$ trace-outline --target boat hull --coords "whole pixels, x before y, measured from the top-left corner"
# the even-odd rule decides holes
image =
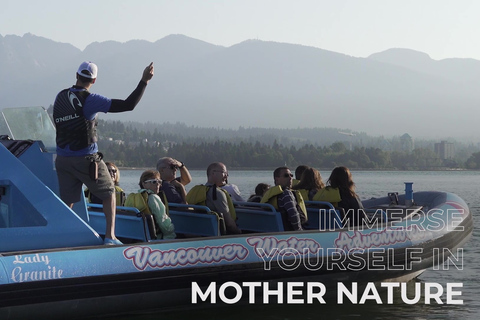
[[[469,214],[449,232],[438,231],[441,235],[437,237],[430,235],[430,239],[417,243],[399,242],[397,246],[391,244],[382,251],[377,247],[354,256],[340,259],[340,255],[320,253],[297,256],[299,263],[294,265],[285,254],[286,265],[276,256],[260,256],[259,251],[271,253],[275,246],[292,249],[309,248],[316,244],[321,248],[333,248],[344,232],[351,237],[360,231],[320,231],[277,234],[257,234],[206,239],[164,241],[160,243],[147,243],[110,247],[102,246],[5,254],[1,259],[5,272],[1,278],[4,283],[0,287],[0,315],[2,319],[24,317],[34,311],[36,315],[52,317],[52,309],[59,317],[74,310],[77,315],[87,316],[94,314],[112,314],[155,309],[192,307],[192,282],[204,290],[214,281],[218,286],[227,282],[243,283],[250,282],[269,283],[274,289],[279,283],[294,282],[319,282],[332,289],[339,283],[361,283],[409,280],[417,276],[426,269],[439,265],[467,240],[472,230],[471,214]],[[11,278],[19,279],[20,274],[37,272],[48,267],[52,271],[54,266],[57,273],[61,270],[61,278],[48,280],[15,282]],[[222,253],[209,251],[210,255],[200,252],[201,248],[224,248]],[[360,268],[353,268],[360,258],[370,263]],[[388,232],[384,230],[363,230],[362,234]],[[191,255],[191,262],[179,258],[182,253]],[[408,251],[415,248],[415,254],[411,256]],[[176,256],[164,256],[174,251]],[[195,306],[209,305],[206,301]],[[206,261],[214,258],[218,261]]]

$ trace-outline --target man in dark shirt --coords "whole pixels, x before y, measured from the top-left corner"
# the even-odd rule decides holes
[[[288,167],[278,167],[274,172],[274,181],[276,186],[281,186],[283,192],[277,198],[277,204],[279,209],[282,214],[282,219],[284,223],[285,230],[303,230],[302,225],[302,217],[306,217],[305,216],[298,204],[295,196],[291,190],[292,185],[293,175]]]
[[[192,179],[190,174],[187,168],[184,163],[175,159],[168,157],[163,157],[158,160],[156,165],[157,169],[160,173],[162,181],[162,186],[161,190],[165,195],[166,198],[169,203],[186,203],[185,196],[186,198],[186,193],[185,186],[190,183]],[[180,177],[177,178],[176,175],[177,170],[181,171],[180,172]]]

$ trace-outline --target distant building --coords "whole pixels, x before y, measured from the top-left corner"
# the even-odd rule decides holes
[[[411,152],[414,150],[414,142],[412,138],[409,134],[406,133],[400,137],[400,142],[402,151]]]
[[[434,148],[435,153],[437,154],[440,159],[445,160],[449,160],[454,158],[455,152],[454,147],[454,143],[450,143],[446,141],[442,141],[439,143],[435,143]]]

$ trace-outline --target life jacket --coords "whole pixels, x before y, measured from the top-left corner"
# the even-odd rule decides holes
[[[328,186],[317,191],[317,193],[313,196],[312,201],[323,201],[332,203],[332,204],[335,208],[341,200],[339,189],[337,188],[330,187]],[[304,199],[309,199],[309,191],[305,189],[301,189],[297,190],[299,191]]]
[[[132,207],[137,208],[144,217],[147,223],[151,239],[157,239],[159,232],[159,227],[156,222],[154,217],[152,214],[150,209],[148,205],[148,192],[144,191],[140,193],[130,193],[126,198],[124,206],[127,207]]]
[[[168,202],[167,198],[165,194],[161,189],[158,194],[156,195],[158,195],[165,206],[165,211],[168,217],[169,215],[170,217],[169,213],[169,209]]]
[[[97,141],[96,131],[97,123],[97,119],[87,120],[84,116],[83,110],[86,100],[90,93],[86,90],[75,92],[71,91],[69,88],[61,91],[57,96],[54,104],[53,113],[53,117],[56,128],[56,142],[59,147],[63,149],[68,145],[71,150],[76,151],[86,148]]]
[[[277,185],[272,187],[267,190],[262,198],[261,203],[268,203],[272,205],[275,209],[279,210],[278,204],[277,200],[278,196],[284,192],[283,188],[279,185]],[[302,194],[297,190],[291,190],[293,193],[300,208],[303,212],[300,214],[304,214],[305,221],[301,222],[304,223],[308,221],[308,219],[307,210],[304,202]]]
[[[144,191],[145,192],[137,193],[130,193],[127,197],[125,201],[125,206],[128,207],[132,207],[137,208],[140,212],[145,214],[152,215],[148,205],[148,193]]]
[[[189,204],[206,206],[207,193],[211,188],[213,193],[215,190],[220,191],[225,193],[229,210],[231,216],[234,221],[236,220],[236,211],[230,196],[227,191],[220,188],[212,188],[211,186],[201,185],[196,185],[187,193],[186,198],[186,202]],[[215,200],[216,195],[213,195]]]
[[[341,198],[340,193],[338,188],[328,187],[326,187],[321,189],[316,193],[312,199],[314,201],[324,201],[332,203],[333,206],[336,207],[338,206],[338,202],[340,202]]]

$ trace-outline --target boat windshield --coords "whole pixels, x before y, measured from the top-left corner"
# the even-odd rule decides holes
[[[0,135],[7,135],[16,140],[41,140],[48,152],[55,152],[56,148],[55,137],[55,128],[51,119],[46,110],[42,107],[23,107],[21,108],[5,108],[1,110],[0,123]]]

